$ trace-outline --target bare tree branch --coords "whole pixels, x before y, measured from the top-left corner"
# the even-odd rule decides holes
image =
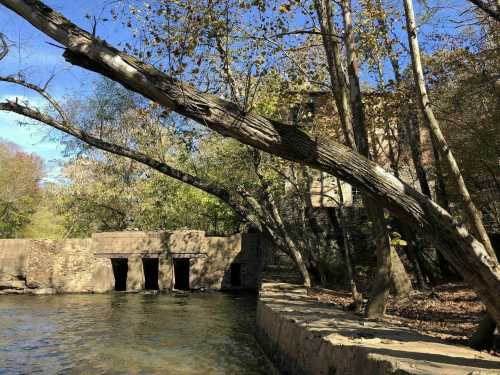
[[[52,76],[46,83],[43,88],[25,81],[24,79],[20,78],[16,78],[12,76],[0,76],[0,81],[16,84],[23,86],[37,92],[47,100],[51,104],[61,117],[63,123],[68,124],[70,123],[69,119],[65,112],[55,99],[51,95],[46,92],[46,87],[50,81],[54,77]]]
[[[496,8],[494,5],[489,5],[486,1],[480,0],[467,0],[470,2],[474,4],[475,5],[489,16],[499,22],[500,22],[500,13]]]
[[[248,220],[249,215],[246,209],[236,201],[230,192],[212,183],[204,181],[197,177],[172,167],[165,163],[156,160],[143,153],[113,143],[107,142],[69,124],[57,120],[43,112],[37,109],[26,106],[16,101],[8,100],[0,103],[0,111],[7,111],[16,113],[48,125],[80,140],[90,145],[117,155],[123,156],[146,165],[160,172],[181,182],[188,184],[214,196],[220,199],[226,203],[244,220]]]

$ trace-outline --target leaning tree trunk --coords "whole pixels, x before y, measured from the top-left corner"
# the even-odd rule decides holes
[[[426,119],[430,129],[438,147],[438,151],[446,160],[454,182],[465,207],[465,211],[467,215],[473,231],[482,243],[486,251],[493,260],[497,260],[496,255],[485,228],[479,212],[473,202],[462,175],[455,158],[441,130],[440,125],[433,112],[427,91],[420,56],[420,52],[417,34],[417,28],[413,8],[413,4],[412,0],[404,0],[407,32],[410,48],[414,78],[421,110]],[[486,316],[483,321],[479,330],[474,337],[474,344],[477,348],[481,339],[486,347],[495,328],[490,317]],[[490,332],[487,332],[486,328],[490,328]]]
[[[334,142],[326,142],[314,140],[299,129],[249,112],[244,112],[237,106],[218,97],[199,91],[187,84],[176,80],[131,56],[121,52],[79,28],[61,15],[37,0],[0,0],[1,3],[14,11],[66,48],[64,55],[71,63],[97,72],[154,101],[223,135],[232,137],[244,143],[288,160],[302,162],[311,167],[336,176],[364,191],[418,231],[434,241],[438,249],[475,289],[496,322],[500,322],[500,300],[497,295],[500,288],[500,267],[497,261],[490,256],[482,244],[469,234],[467,230],[453,219],[450,214],[423,195],[385,171],[379,166],[346,147]]]
[[[419,105],[423,114],[426,119],[433,136],[439,148],[438,151],[446,160],[460,196],[464,204],[469,221],[474,231],[491,257],[495,259],[496,255],[484,226],[478,210],[473,202],[455,158],[441,130],[440,125],[433,112],[427,91],[420,56],[420,51],[417,36],[417,28],[413,8],[412,0],[404,0],[407,33],[410,47],[413,71]]]

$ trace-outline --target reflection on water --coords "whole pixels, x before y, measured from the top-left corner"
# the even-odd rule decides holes
[[[270,373],[269,366],[256,344],[253,335],[253,323],[255,319],[255,296],[217,293],[151,295],[141,294],[73,295],[45,296],[0,296],[0,374],[20,374],[33,373],[56,374],[264,374]]]

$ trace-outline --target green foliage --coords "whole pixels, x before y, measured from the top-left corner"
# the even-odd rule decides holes
[[[27,238],[59,239],[64,238],[67,232],[64,223],[64,216],[57,214],[51,202],[43,202],[31,216],[30,221],[26,226],[22,232],[22,237]]]
[[[9,238],[21,236],[24,228],[29,224],[31,216],[36,210],[41,196],[39,183],[43,173],[41,160],[37,156],[28,154],[20,150],[16,145],[0,140],[0,238]]]
[[[163,175],[138,162],[94,149],[88,149],[85,145],[68,141],[66,152],[75,156],[64,167],[63,183],[57,187],[57,202],[58,212],[64,215],[64,225],[70,236],[84,237],[94,232],[130,229],[150,230],[190,228],[220,233],[238,231],[241,222],[226,204],[202,191]],[[238,168],[237,163],[245,148],[234,141],[201,135],[197,128],[163,113],[158,107],[135,97],[118,85],[106,81],[98,84],[93,95],[83,100],[72,100],[68,102],[73,110],[71,117],[89,132],[98,132],[102,138],[140,151],[156,159],[168,161],[173,166],[203,178],[229,187],[248,179],[243,168]]]

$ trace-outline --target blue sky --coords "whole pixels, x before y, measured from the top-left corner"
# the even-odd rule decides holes
[[[0,62],[0,75],[11,75],[19,72],[23,73],[27,80],[40,85],[44,85],[49,76],[55,75],[48,87],[49,93],[60,100],[66,95],[87,92],[99,77],[98,75],[66,63],[62,55],[62,50],[46,42],[54,42],[14,13],[0,5],[0,32],[7,36],[12,45],[8,56]],[[26,120],[22,117],[11,113],[0,112],[0,137],[21,146],[26,152],[33,152],[41,156],[46,162],[46,168],[49,176],[55,177],[59,172],[58,163],[64,159],[62,146],[53,138],[57,136],[57,131],[52,130],[49,135],[47,127],[37,125],[18,125],[19,121]],[[75,0],[67,1],[57,0],[44,2],[85,28],[90,29],[90,21],[85,18],[85,14],[98,14],[106,2],[93,0],[89,1]],[[0,82],[0,100],[17,97],[29,101],[30,105],[41,106],[45,104],[43,98],[31,91],[12,84]],[[108,24],[98,27],[98,35],[113,42],[119,41],[122,34],[119,24]]]
[[[66,95],[85,94],[91,87],[93,82],[99,79],[98,75],[73,66],[65,62],[62,56],[62,50],[47,43],[52,41],[21,18],[0,5],[0,32],[6,35],[13,44],[9,55],[0,62],[0,75],[8,75],[22,72],[30,81],[43,86],[48,77],[55,75],[48,87],[48,91],[56,98],[61,99]],[[0,112],[0,137],[20,145],[26,152],[34,152],[41,156],[47,163],[47,170],[50,176],[57,176],[59,169],[56,164],[65,158],[62,156],[63,149],[55,139],[57,132],[52,130],[49,138],[45,126],[19,126],[18,123],[22,118],[13,114]],[[62,13],[77,24],[87,29],[91,29],[90,20],[85,18],[85,14],[99,15],[97,14],[109,15],[109,7],[102,11],[104,5],[111,2],[98,0],[73,0],[69,1],[57,0],[47,0],[46,3]],[[444,5],[438,16],[423,29],[439,31],[450,31],[449,19],[457,17],[460,7],[464,7],[463,1],[459,0],[446,1],[442,0],[435,0],[430,3]],[[43,105],[43,100],[33,92],[7,83],[0,83],[0,100],[7,98],[19,97],[35,105]],[[120,41],[129,40],[128,30],[124,30],[119,23],[108,22],[97,27],[97,35],[115,45]]]

